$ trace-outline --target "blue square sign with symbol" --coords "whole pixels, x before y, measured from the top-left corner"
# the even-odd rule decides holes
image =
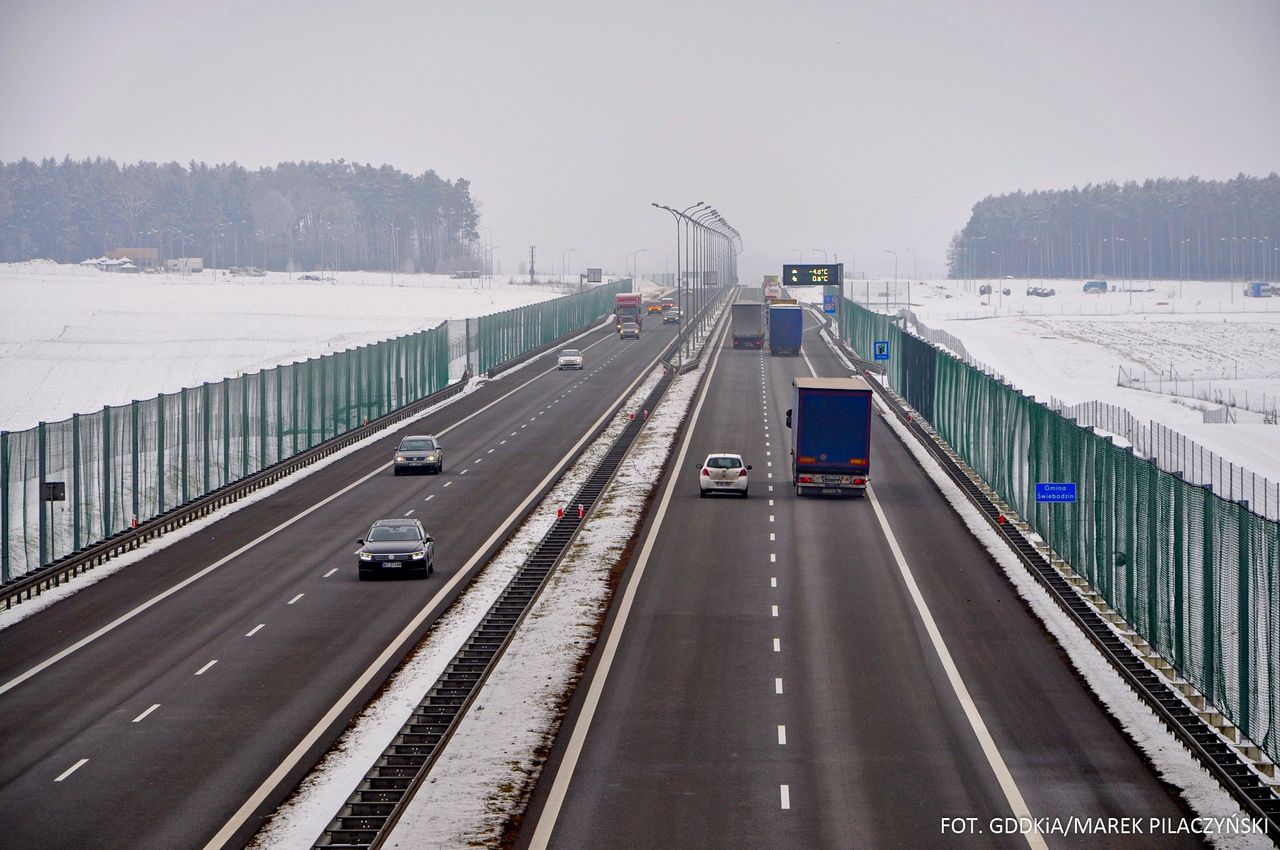
[[[889,340],[876,340],[874,343],[873,360],[878,361],[889,360]]]
[[[1076,482],[1068,483],[1036,483],[1036,502],[1073,502],[1077,501]]]
[[[829,295],[824,295],[823,302],[823,310],[825,314],[835,314],[837,311],[837,296]]]

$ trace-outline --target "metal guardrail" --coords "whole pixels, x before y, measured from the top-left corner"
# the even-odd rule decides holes
[[[1233,747],[1197,710],[1173,681],[1161,675],[1141,656],[1053,565],[980,486],[981,479],[961,466],[958,456],[898,395],[874,380],[869,383],[901,423],[912,432],[1008,545],[1040,585],[1090,640],[1129,686],[1251,817],[1263,820],[1272,842],[1280,842],[1280,798],[1240,751]],[[839,346],[847,356],[853,353],[841,339]]]
[[[471,378],[468,374],[463,379],[447,387],[259,471],[139,524],[28,573],[0,587],[0,609],[6,609],[29,599],[144,543],[215,511],[363,439],[394,423],[414,416],[426,409],[461,392]]]
[[[380,756],[315,843],[315,848],[379,848],[461,721],[525,617],[580,530],[584,519],[616,472],[646,420],[637,417],[627,424],[569,503],[573,507],[558,519],[524,562],[390,744]],[[643,408],[652,411],[675,377],[668,370],[645,400]],[[578,455],[590,449],[586,444]]]

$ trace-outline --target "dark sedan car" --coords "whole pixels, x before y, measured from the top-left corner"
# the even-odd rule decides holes
[[[394,459],[394,474],[399,476],[403,472],[421,470],[438,474],[443,471],[444,449],[432,435],[411,435],[403,438],[396,451]]]
[[[356,541],[362,545],[357,552],[359,578],[363,580],[382,574],[400,574],[408,572],[415,572],[425,576],[433,573],[434,538],[426,532],[420,521],[409,518],[379,520],[374,523],[365,537]]]

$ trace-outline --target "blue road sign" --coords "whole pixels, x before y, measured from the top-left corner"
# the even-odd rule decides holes
[[[1068,483],[1036,483],[1036,502],[1073,502],[1077,501],[1076,482]]]
[[[878,340],[874,342],[873,360],[878,361],[884,361],[889,359],[889,340]]]
[[[837,296],[831,295],[824,295],[823,302],[823,312],[826,314],[835,314],[837,311]]]

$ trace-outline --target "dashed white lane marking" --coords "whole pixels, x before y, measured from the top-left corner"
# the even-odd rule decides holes
[[[504,439],[502,440],[501,440],[499,445],[504,445],[508,442],[506,441],[508,440]]]
[[[770,539],[771,543],[772,542],[776,541],[776,537],[775,533],[771,532],[770,533],[769,535]]]
[[[61,782],[68,777],[86,763],[90,759],[86,758],[82,758],[52,781],[57,782]]]
[[[415,510],[416,509],[411,509],[405,513],[406,518],[407,517],[413,514]]]
[[[775,515],[770,513],[769,518],[769,522],[775,522]]]
[[[780,638],[775,637],[773,640],[773,651],[776,653],[781,651]]]
[[[254,635],[266,625],[264,624],[259,624],[245,634],[245,637],[251,637]]]
[[[771,616],[775,618],[779,616],[779,611],[777,605],[771,605]]]
[[[769,506],[772,507],[774,506],[774,501],[773,499],[769,499]]]
[[[771,451],[766,450],[766,456],[772,457],[771,456]],[[768,445],[767,441],[766,444],[767,445]]]
[[[443,486],[445,487],[449,487],[453,483],[451,480],[450,482],[446,482]]]
[[[217,663],[218,663],[216,659],[210,661],[200,668],[194,675],[199,676],[204,673]]]
[[[299,593],[286,604],[292,605],[301,599],[306,593]]]
[[[777,726],[778,744],[784,746],[786,745],[786,726],[781,724]]]
[[[770,467],[772,466],[772,462],[771,461],[767,461],[766,463],[768,467]]]
[[[435,494],[432,494],[425,497],[424,502],[431,501],[429,500],[433,499]]]
[[[477,464],[483,460],[483,458],[476,458],[473,462],[473,464]]]
[[[461,470],[460,475],[464,475],[468,473],[469,469],[465,469]]]
[[[773,492],[773,485],[768,485],[768,490],[769,492]],[[770,503],[771,507],[773,504],[772,500],[771,499]]]
[[[770,561],[771,563],[775,563],[777,562],[776,553],[770,553]]]
[[[521,428],[527,428],[527,423],[521,425]],[[533,419],[532,419],[529,421],[533,421]]]
[[[1015,816],[1031,819],[1031,814],[959,672],[909,567],[874,491],[868,486],[866,493],[896,562],[905,585],[956,696]],[[1029,846],[1035,850],[1047,850],[1047,845],[1042,835],[1037,832],[1027,832],[1024,836]]]
[[[332,568],[321,577],[323,578],[327,578],[331,576],[337,572],[339,568]]]
[[[783,783],[780,787],[780,793],[781,809],[785,810],[789,810],[791,807],[789,789],[789,785]]]
[[[154,704],[132,720],[131,723],[136,723],[140,722],[153,712],[160,707],[160,704]]]
[[[783,681],[781,677],[775,677],[775,694],[780,695],[784,693],[783,688]]]
[[[529,421],[532,422],[534,422],[536,418],[536,414],[535,417],[531,417]],[[522,427],[527,427],[527,423],[526,425],[522,425]]]
[[[517,432],[513,431],[514,432],[511,432],[509,436],[512,437],[513,437],[517,436]]]
[[[772,478],[773,477],[773,473],[772,472],[768,472],[767,474],[768,478]]]
[[[777,578],[775,577],[771,577],[770,582],[772,588],[777,588]]]
[[[496,450],[494,448],[490,448],[487,453],[492,453]]]

